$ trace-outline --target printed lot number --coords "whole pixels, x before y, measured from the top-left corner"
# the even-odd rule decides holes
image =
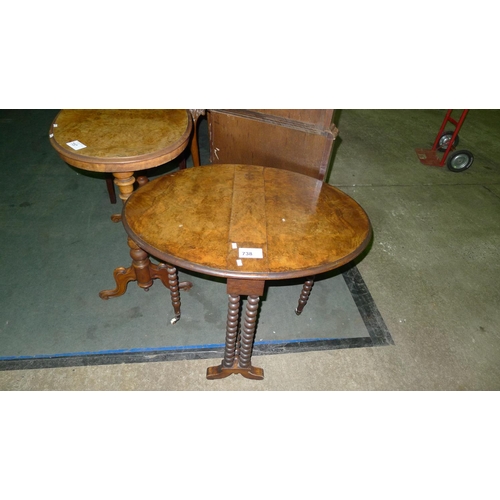
[[[263,252],[261,248],[239,248],[239,258],[263,258]]]

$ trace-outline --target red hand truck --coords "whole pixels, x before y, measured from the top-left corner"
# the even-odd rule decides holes
[[[458,121],[450,116],[454,110],[448,110],[431,149],[426,149],[418,148],[415,150],[421,163],[425,165],[443,167],[445,163],[450,171],[455,172],[462,172],[468,169],[474,161],[474,157],[470,151],[464,150],[454,151],[459,141],[458,133],[460,130],[469,110],[463,110]],[[446,130],[448,123],[455,125],[454,131]],[[443,152],[441,159],[438,156],[437,151]]]

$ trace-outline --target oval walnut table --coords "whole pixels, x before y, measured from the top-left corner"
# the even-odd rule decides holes
[[[189,143],[193,126],[193,115],[187,110],[97,110],[82,109],[78,110],[63,110],[58,113],[50,127],[49,135],[51,144],[65,162],[75,167],[94,172],[112,173],[119,190],[119,196],[125,202],[133,191],[135,179],[134,172],[156,167],[175,159],[185,150]],[[130,252],[134,262],[141,261],[140,267],[119,268],[115,272],[116,289],[100,291],[100,297],[105,299],[122,295],[126,290],[127,282],[136,280],[138,285],[147,291],[152,284],[152,280],[159,277],[167,287],[169,278],[165,268],[151,263],[148,256],[129,239]],[[115,222],[120,221],[121,215],[111,217]],[[182,287],[189,289],[190,283],[183,283]],[[138,178],[139,183],[148,181],[144,178]],[[197,150],[194,159],[198,158]]]
[[[144,185],[131,195],[124,206],[122,221],[129,236],[141,249],[168,264],[172,301],[176,314],[180,317],[180,303],[176,279],[176,266],[201,273],[226,278],[229,299],[224,356],[221,365],[208,368],[207,378],[216,380],[237,372],[248,378],[263,379],[263,369],[252,366],[251,360],[259,298],[264,294],[265,281],[305,277],[329,271],[349,262],[363,251],[371,238],[371,225],[365,212],[352,198],[332,186],[312,178],[286,170],[246,165],[211,165],[187,169],[158,178]],[[240,333],[239,328],[241,295],[248,297]]]

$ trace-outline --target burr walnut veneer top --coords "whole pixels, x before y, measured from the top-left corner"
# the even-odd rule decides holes
[[[309,276],[334,269],[352,260],[367,246],[371,236],[371,227],[368,217],[358,203],[337,188],[307,176],[290,171],[266,167],[242,165],[211,165],[191,168],[160,177],[143,186],[133,193],[124,206],[122,220],[127,232],[143,249],[159,259],[176,266],[211,275],[244,279],[278,279]],[[240,258],[239,248],[262,249],[262,258]]]
[[[91,171],[107,172],[134,171],[157,166],[167,162],[178,156],[187,146],[192,128],[192,121],[188,110],[118,110],[61,110],[51,125],[49,134],[52,145],[64,160],[71,165]],[[76,151],[67,144],[77,140],[86,146]]]

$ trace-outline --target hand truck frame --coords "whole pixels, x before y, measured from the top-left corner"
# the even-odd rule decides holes
[[[451,116],[454,110],[448,110],[431,149],[418,148],[415,150],[419,159],[422,164],[432,166],[442,167],[446,164],[449,170],[453,172],[462,172],[470,168],[475,158],[470,151],[466,150],[454,151],[459,142],[459,138],[458,134],[464,122],[469,110],[463,110],[458,121]],[[455,126],[454,130],[445,130],[449,122]],[[438,156],[437,151],[444,153],[440,159]]]

